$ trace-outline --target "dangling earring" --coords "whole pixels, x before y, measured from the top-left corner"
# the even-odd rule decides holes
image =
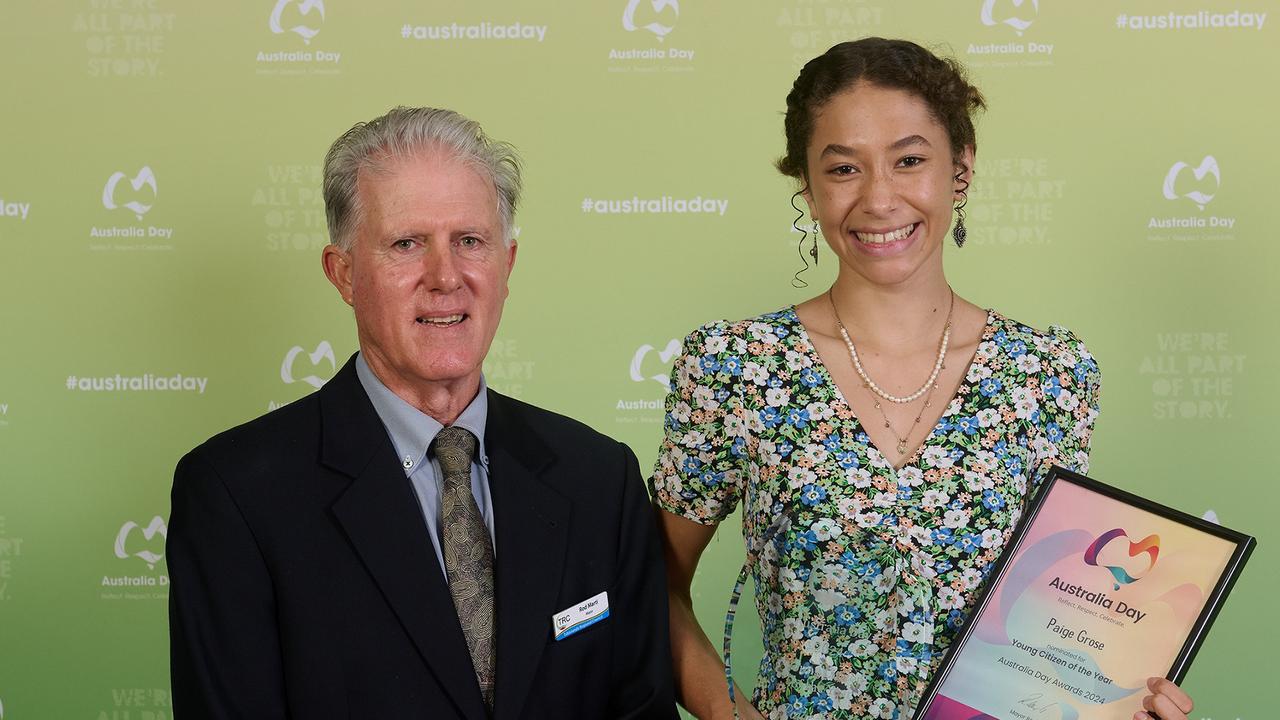
[[[816,266],[818,262],[818,243],[819,227],[815,218],[809,230],[799,224],[806,212],[798,206],[797,199],[801,197],[805,190],[795,192],[791,198],[791,206],[798,213],[793,222],[793,229],[801,234],[797,249],[804,266],[793,275],[792,286],[798,289],[808,287],[808,283],[800,277],[805,272],[810,268],[810,257],[812,261],[812,266]],[[811,244],[807,251],[804,246],[806,240],[811,238]]]
[[[818,221],[812,218],[812,227],[811,231],[812,237],[812,243],[809,252],[815,267],[817,266],[819,257],[818,242],[821,233]]]
[[[958,191],[961,197],[960,203],[955,207],[956,219],[952,232],[953,238],[957,247],[962,249],[967,237],[967,229],[965,225],[966,215],[964,209],[967,203],[967,188],[969,183],[961,177],[961,173],[957,173],[955,178],[958,183],[962,183],[965,185]]]

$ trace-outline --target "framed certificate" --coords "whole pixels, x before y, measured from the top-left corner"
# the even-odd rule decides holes
[[[1139,709],[1148,677],[1163,676],[1179,683],[1256,542],[1253,538],[1144,499],[1055,466],[1026,513],[964,627],[943,660],[918,709],[916,720],[1127,720]]]

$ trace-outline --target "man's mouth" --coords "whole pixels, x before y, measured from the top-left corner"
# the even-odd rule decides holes
[[[889,243],[904,239],[910,236],[919,223],[913,223],[902,227],[882,233],[853,231],[853,233],[857,240],[865,244],[878,245]]]
[[[468,314],[463,313],[444,316],[420,316],[416,318],[416,323],[434,327],[449,327],[460,323],[468,318]]]

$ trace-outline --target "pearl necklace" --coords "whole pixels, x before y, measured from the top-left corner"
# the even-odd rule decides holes
[[[954,308],[955,293],[951,290],[951,301],[935,364],[929,377],[919,389],[909,395],[900,397],[889,394],[882,389],[867,375],[861,363],[855,347],[836,309],[831,288],[827,294],[841,335],[845,343],[857,373],[867,387],[874,393],[884,399],[897,404],[906,404],[918,399],[934,386],[940,372],[943,368],[952,326],[952,315]]]

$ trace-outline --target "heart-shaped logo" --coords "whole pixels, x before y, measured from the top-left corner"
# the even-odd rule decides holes
[[[1185,193],[1179,194],[1176,189],[1177,180],[1183,171],[1190,168],[1189,164],[1181,161],[1174,163],[1166,175],[1163,186],[1163,194],[1166,199],[1176,200],[1182,197],[1191,200],[1202,210],[1214,198],[1221,181],[1219,165],[1212,155],[1206,155],[1197,167],[1191,168],[1195,181],[1202,182],[1208,176],[1212,176],[1213,180],[1212,192],[1207,193],[1197,189]]]
[[[984,0],[981,12],[981,20],[984,25],[993,26],[1004,24],[1012,28],[1019,37],[1032,24],[1033,20],[1018,17],[1013,14],[1013,8],[1023,8],[1024,5],[1029,4],[1033,16],[1038,14],[1038,0],[1032,0],[1028,3],[1024,0],[1011,0],[1012,8],[1007,8],[1000,14],[1006,17],[996,18],[996,0]]]
[[[673,30],[675,21],[679,16],[679,0],[648,0],[648,4],[653,10],[653,19],[646,24],[638,25],[635,17],[637,9],[641,4],[641,0],[629,0],[624,12],[622,20],[623,28],[630,32],[643,29],[653,33],[659,41],[663,41],[668,34]],[[674,10],[674,17],[669,25],[659,22],[657,15],[667,8]]]
[[[300,36],[305,44],[309,44],[312,39],[320,30],[300,23],[288,28],[283,27],[282,16],[288,6],[296,4],[299,16],[309,16],[313,10],[317,12],[321,23],[325,18],[325,11],[323,0],[278,0],[272,11],[269,21],[269,27],[274,34],[282,34],[286,32],[292,32]]]
[[[1085,550],[1083,558],[1087,565],[1106,567],[1114,578],[1114,589],[1118,590],[1121,586],[1132,583],[1146,575],[1156,563],[1159,552],[1159,535],[1152,534],[1135,543],[1129,541],[1126,533],[1121,527],[1104,532]]]
[[[630,367],[630,378],[636,382],[643,382],[647,380],[653,380],[658,382],[669,391],[670,387],[670,380],[669,373],[657,374],[647,377],[643,375],[641,367],[646,357],[650,352],[655,350],[654,346],[646,344],[639,347],[633,356]],[[669,364],[679,353],[681,349],[680,342],[676,339],[671,339],[664,348],[658,352],[658,356],[662,363]]]
[[[304,382],[318,389],[323,386],[336,370],[336,359],[332,348],[328,341],[320,341],[313,352],[308,353],[300,346],[294,346],[287,352],[281,366],[280,375],[283,382],[290,385],[296,382]],[[313,374],[294,379],[293,366],[296,358],[305,353],[313,366],[319,365],[322,360],[327,360],[330,366],[327,377],[323,378]]]
[[[137,557],[147,562],[149,568],[154,569],[154,565],[164,557],[164,552],[155,553],[148,549],[130,553],[126,549],[129,537],[134,530],[141,529],[145,541],[150,541],[158,533],[163,539],[167,539],[167,527],[163,519],[159,516],[154,516],[146,527],[142,529],[135,521],[128,521],[121,528],[117,536],[115,544],[115,555],[122,560],[131,557]]]
[[[152,204],[146,204],[138,200],[132,200],[118,205],[115,199],[116,188],[120,181],[126,179],[125,173],[117,171],[109,177],[103,190],[102,201],[105,209],[115,209],[122,207],[133,211],[139,220],[152,208]],[[158,187],[154,173],[149,166],[143,166],[133,178],[129,179],[129,183],[135,192],[141,191],[144,186],[150,186],[152,197],[152,203],[158,194]]]

